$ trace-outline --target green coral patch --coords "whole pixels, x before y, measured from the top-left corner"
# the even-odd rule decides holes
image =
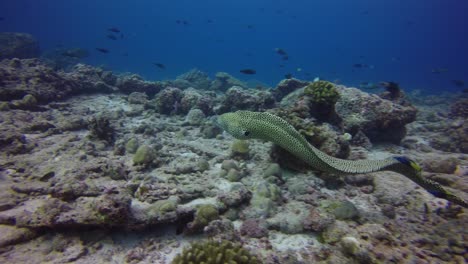
[[[238,243],[233,243],[229,241],[215,242],[217,241],[204,241],[206,242],[192,243],[190,247],[183,250],[180,254],[176,256],[172,262],[172,264],[188,264],[192,263],[217,264],[225,263],[234,264],[252,264],[261,263],[256,257],[252,255]]]

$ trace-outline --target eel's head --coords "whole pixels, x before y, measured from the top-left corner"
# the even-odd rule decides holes
[[[436,197],[440,198],[445,199],[453,203],[457,204],[466,208],[468,208],[468,203],[460,197],[457,196],[444,188],[438,183],[434,181],[427,179],[422,176],[422,170],[420,166],[414,161],[408,158],[403,156],[393,157],[403,165],[399,167],[400,172],[412,180],[418,183],[422,186],[429,192]]]
[[[251,134],[247,127],[246,126],[245,122],[243,122],[241,115],[240,116],[238,112],[235,112],[231,113],[226,113],[221,115],[217,117],[216,123],[217,125],[235,138],[240,139],[249,139],[251,138]]]
[[[422,168],[414,161],[404,156],[398,156],[394,158],[401,163],[405,167],[404,169],[407,175],[408,174],[412,174],[413,177],[423,177],[421,176]]]

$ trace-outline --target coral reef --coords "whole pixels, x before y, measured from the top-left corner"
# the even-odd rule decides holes
[[[110,120],[107,116],[103,115],[99,115],[101,116],[96,116],[90,119],[89,123],[90,137],[93,138],[107,141],[109,143],[113,143],[115,138],[115,132]]]
[[[210,88],[210,90],[222,92],[224,92],[231,88],[235,86],[243,88],[247,88],[247,85],[245,84],[241,81],[235,78],[229,74],[225,72],[220,72],[216,73],[215,78],[212,82]]]
[[[314,145],[332,155],[354,159],[379,159],[394,155],[408,155],[423,167],[423,176],[438,182],[464,198],[468,187],[462,170],[468,166],[466,124],[464,117],[451,114],[450,105],[457,101],[455,96],[417,96],[417,109],[398,100],[389,100],[344,86],[334,85],[340,96],[335,105],[336,113],[341,119],[319,119],[312,114],[314,102],[304,91],[308,83],[292,79],[281,82],[273,91],[232,87],[225,92],[210,90],[211,82],[205,74],[194,72],[184,80],[188,86],[175,85],[175,81],[149,82],[130,74],[118,75],[103,69],[81,64],[70,68],[69,72],[57,71],[34,59],[11,59],[0,62],[0,234],[0,263],[124,263],[185,263],[191,249],[182,249],[191,242],[199,243],[212,254],[230,240],[238,258],[245,253],[263,263],[465,263],[467,242],[464,238],[467,215],[461,207],[431,195],[399,175],[389,172],[339,176],[314,172],[299,163],[298,170],[283,169],[284,164],[294,164],[294,158],[266,142],[251,139],[246,146],[237,142],[210,121],[212,114],[239,109],[266,110],[285,118]],[[394,143],[403,137],[400,145]]]
[[[143,80],[141,76],[134,74],[124,75],[119,77],[116,81],[115,85],[120,91],[124,93],[129,94],[133,92],[139,92],[144,93],[151,97],[161,91],[165,86],[163,83],[157,82],[150,82]]]
[[[235,263],[239,264],[243,263],[248,264],[260,263],[258,259],[238,244],[234,244],[228,241],[223,241],[219,242],[213,241],[205,241],[207,242],[193,243],[190,248],[186,249],[172,261],[172,264],[207,263],[205,264],[228,263]]]
[[[287,95],[291,93],[300,88],[304,87],[308,85],[308,82],[301,81],[297,79],[293,78],[289,79],[285,79],[280,82],[273,90],[272,93],[276,101],[280,101]]]
[[[417,110],[414,106],[397,104],[391,101],[382,99],[377,96],[368,94],[354,88],[346,88],[337,86],[337,89],[340,94],[340,98],[335,105],[336,112],[341,119],[345,131],[353,135],[360,131],[373,142],[386,142],[399,143],[406,134],[406,130],[405,125],[412,122],[416,119]],[[392,130],[392,134],[387,132]]]
[[[271,93],[267,91],[262,91],[250,89],[244,89],[238,86],[233,86],[227,90],[224,98],[220,105],[216,107],[215,111],[218,115],[226,112],[230,112],[238,110],[245,110],[260,111],[271,108],[275,106],[275,101]]]
[[[39,57],[40,50],[39,48],[39,44],[35,38],[31,35],[26,33],[22,33],[0,32],[0,60],[16,58],[20,59],[35,58]]]
[[[173,87],[167,87],[156,95],[154,104],[155,104],[157,111],[160,113],[169,115],[170,114],[176,114],[180,113],[181,109],[180,108],[180,100],[181,100],[183,96],[183,92],[179,88]]]
[[[456,118],[456,117],[465,118],[465,119],[468,118],[468,98],[461,98],[452,104],[450,108],[450,116]]]
[[[211,85],[211,81],[208,75],[205,73],[197,69],[192,69],[186,73],[179,75],[171,84],[182,89],[186,89],[190,87],[203,90],[208,90]]]

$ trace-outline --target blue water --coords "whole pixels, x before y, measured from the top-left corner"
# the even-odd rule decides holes
[[[150,80],[171,79],[184,72],[196,67],[212,75],[219,71],[225,71],[243,80],[258,80],[273,87],[288,72],[301,79],[312,79],[317,76],[330,80],[339,80],[346,85],[355,86],[362,82],[396,81],[405,89],[419,89],[430,92],[462,90],[451,83],[452,79],[468,80],[468,2],[464,0],[394,0],[390,1],[360,0],[242,0],[233,1],[207,0],[43,0],[0,1],[0,31],[27,32],[33,34],[40,42],[42,50],[52,49],[58,46],[87,48],[92,55],[83,61],[95,65],[102,65],[119,72],[135,72]],[[109,27],[118,27],[124,35],[124,39],[111,40],[106,37]],[[289,61],[282,61],[275,48],[283,48],[289,55]],[[257,71],[257,75],[243,75],[238,70],[251,67]],[[111,53],[103,54],[95,50],[96,47],[108,48]],[[166,70],[156,68],[152,62],[165,63]],[[439,74],[431,73],[437,67],[449,70]],[[352,67],[357,63],[369,65],[363,68]],[[188,26],[176,21],[188,21]]]

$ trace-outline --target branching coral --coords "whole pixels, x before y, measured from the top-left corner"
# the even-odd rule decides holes
[[[312,102],[320,104],[330,105],[334,105],[337,101],[339,98],[339,94],[335,87],[336,86],[332,83],[327,81],[318,81],[310,83],[307,87],[306,85],[304,92],[307,95],[311,96]]]
[[[208,241],[196,243],[192,243],[190,247],[183,250],[183,252],[175,257],[171,264],[186,264],[193,263],[216,264],[226,263],[233,264],[247,264],[262,263],[254,256],[253,256],[239,244],[224,240],[224,242]]]

